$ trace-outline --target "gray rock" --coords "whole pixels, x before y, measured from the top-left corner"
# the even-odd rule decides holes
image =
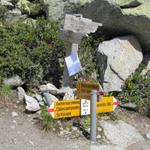
[[[84,5],[93,1],[95,0],[64,0],[66,1],[60,0],[44,0],[45,5],[47,6],[46,9],[46,13],[49,20],[54,20],[54,21],[63,19],[66,13],[70,13],[71,14],[75,11],[76,11],[77,8],[84,6]]]
[[[24,19],[28,16],[24,15],[22,15],[21,11],[19,9],[15,8],[16,9],[10,10],[7,12],[6,11],[5,17],[5,21],[9,23],[14,23],[22,19]]]
[[[118,104],[123,108],[130,110],[137,111],[137,105],[134,103],[128,102],[130,103],[120,104],[122,103]]]
[[[142,61],[143,57],[143,55],[141,51],[141,48],[138,42],[135,37],[131,36],[123,36],[125,37],[121,37],[115,38],[109,41],[105,41],[99,45],[96,58],[97,58],[97,62],[100,72],[100,78],[102,85],[103,88],[105,92],[114,91],[119,91],[123,90],[121,88],[124,83],[125,80],[137,69],[139,65]]]
[[[25,90],[21,87],[19,87],[17,88],[18,92],[18,97],[19,101],[23,101],[26,94]]]
[[[31,96],[25,95],[26,109],[26,110],[31,112],[35,112],[41,109],[40,108],[40,107],[37,101],[37,100],[32,97]]]
[[[1,0],[0,3],[1,5],[10,7],[14,7],[13,3],[12,5],[12,0]]]
[[[51,106],[51,105],[53,102],[58,100],[58,98],[51,94],[47,92],[44,92],[43,94],[44,98],[44,102],[49,106]]]
[[[104,131],[104,133],[106,137],[112,144],[117,146],[118,147],[126,148],[128,146],[134,143],[139,142],[144,140],[144,139],[140,133],[132,126],[122,121],[118,121],[117,123],[105,121],[101,121],[100,125],[101,125]]]
[[[69,87],[61,87],[63,88],[59,89],[57,94],[63,96],[72,88]],[[72,89],[74,93],[76,90],[76,89]]]
[[[63,98],[63,100],[71,100],[75,99],[74,90],[70,88],[69,88],[67,92],[65,94]]]
[[[103,28],[100,29],[107,34],[108,36],[108,34],[112,36],[113,35],[117,36],[119,34],[123,35],[128,33],[136,36],[141,44],[144,52],[149,51],[150,51],[150,10],[150,1],[148,0],[144,0],[144,2],[136,0],[96,0],[86,5],[80,9],[79,13],[83,14],[84,17],[89,18],[97,22],[99,22],[103,24]],[[135,1],[137,5],[138,1],[140,3],[135,8]],[[134,5],[131,5],[131,3],[134,4]]]
[[[12,117],[18,117],[18,113],[16,112],[12,112]]]
[[[97,135],[97,139],[101,139],[102,138],[101,135]]]
[[[150,140],[150,133],[147,133],[146,136],[147,139]]]
[[[31,18],[27,18],[22,22],[33,27],[36,27],[36,20]]]
[[[5,79],[3,83],[6,85],[13,87],[17,87],[23,85],[23,82],[21,78],[17,75],[12,77],[11,78]]]
[[[118,6],[125,8],[136,7],[142,4],[143,2],[144,4],[144,0],[113,0],[115,4],[116,2],[116,5],[120,5]]]
[[[150,144],[148,140],[148,142],[146,141],[140,141],[142,142],[137,142],[126,147],[126,150],[150,150]]]
[[[43,92],[50,92],[52,94],[56,95],[58,91],[58,90],[53,84],[49,83],[45,85],[41,85],[40,87],[40,91]]]
[[[37,93],[33,96],[36,98],[38,102],[42,102],[43,100],[42,96]]]
[[[96,144],[98,145],[94,144],[90,146],[90,150],[126,150],[124,148],[115,146],[113,145],[100,145]]]

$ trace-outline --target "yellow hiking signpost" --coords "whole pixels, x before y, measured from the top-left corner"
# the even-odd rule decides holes
[[[83,99],[81,98],[90,100],[91,98],[91,92],[92,90],[96,90],[99,91],[99,85],[95,83],[90,83],[82,82],[78,82],[77,85],[77,96],[79,99]]]
[[[74,100],[70,100],[56,101],[55,100],[49,108],[48,111],[54,119],[63,118],[75,117],[79,116],[88,115],[90,114],[90,100],[82,99],[78,99]],[[98,113],[113,112],[115,112],[114,111],[118,104],[117,100],[112,96],[108,97],[102,97],[101,101],[99,102],[97,102],[97,108],[96,112]]]

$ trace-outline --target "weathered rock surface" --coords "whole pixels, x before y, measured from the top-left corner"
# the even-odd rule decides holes
[[[17,75],[15,76],[14,76],[10,78],[4,80],[4,84],[12,87],[17,87],[23,85],[23,82],[21,78]]]
[[[63,100],[71,100],[75,99],[74,90],[70,88],[69,87],[63,98]]]
[[[14,23],[20,20],[20,19],[24,19],[28,16],[24,15],[23,16],[21,12],[20,9],[16,8],[12,10],[8,10],[10,11],[6,12],[5,17],[5,21],[9,23]]]
[[[0,3],[1,5],[9,7],[13,7],[15,5],[12,4],[12,0],[1,0]]]
[[[146,136],[147,139],[150,140],[150,133],[147,133]]]
[[[143,2],[144,4],[144,0],[114,0],[112,1],[118,5],[123,8],[136,7],[142,4]]]
[[[38,111],[40,108],[39,104],[38,104],[37,100],[30,96],[26,95],[25,95],[26,109],[27,111],[34,112]]]
[[[45,85],[41,85],[40,87],[40,91],[43,92],[50,92],[50,93],[55,95],[56,93],[57,95],[58,90],[53,84],[49,83]]]
[[[68,13],[76,12],[74,13],[76,13],[77,8],[81,7],[86,4],[91,2],[95,0],[64,0],[66,1],[62,0],[44,0],[45,5],[47,5],[46,13],[48,18],[51,20],[59,20],[63,19],[65,14]]]
[[[79,12],[83,14],[83,16],[91,19],[94,21],[99,22],[103,24],[103,28],[101,30],[110,35],[132,34],[134,34],[138,39],[142,45],[143,52],[150,51],[150,4],[150,0],[146,1],[130,0],[96,0],[91,3],[84,6],[84,9],[83,6]]]
[[[26,94],[25,90],[21,87],[19,87],[17,88],[18,92],[17,91],[19,101],[23,101]]]
[[[109,41],[105,41],[99,45],[97,53],[97,63],[100,70],[100,79],[105,92],[112,91],[121,91],[121,88],[124,83],[125,80],[137,69],[139,65],[142,61],[143,57],[143,55],[141,51],[141,48],[138,42],[135,37],[131,36],[123,36],[125,37],[120,37],[113,39]]]
[[[119,106],[128,110],[137,111],[137,105],[134,103],[128,102],[130,103],[120,104],[122,103],[118,104],[121,105]]]
[[[54,101],[58,100],[58,98],[51,94],[47,92],[44,92],[43,94],[44,98],[44,102],[49,106],[51,106],[51,105]]]
[[[42,102],[43,101],[42,96],[37,93],[33,96],[37,99],[38,102]]]
[[[100,123],[104,131],[104,133],[106,137],[110,142],[111,144],[115,145],[120,148],[124,149],[130,145],[134,144],[135,143],[143,141],[144,139],[138,131],[132,126],[122,121],[118,121],[117,123],[114,123],[106,121],[101,121]]]

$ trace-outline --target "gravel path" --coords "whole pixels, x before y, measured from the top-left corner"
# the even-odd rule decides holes
[[[82,150],[86,149],[86,150],[90,149],[89,141],[84,140],[86,141],[76,140],[77,141],[64,139],[55,135],[54,133],[50,132],[45,132],[44,130],[40,129],[36,119],[34,119],[35,115],[34,114],[30,115],[28,115],[18,111],[18,113],[15,108],[10,110],[11,109],[5,108],[0,108],[0,150]],[[18,115],[14,116],[12,116],[12,111],[16,111]]]
[[[121,149],[115,148],[112,144],[111,149],[106,145],[103,146],[98,144],[91,144],[86,138],[80,139],[71,139],[63,138],[58,136],[53,132],[51,131],[47,132],[41,129],[40,125],[38,123],[37,119],[37,114],[26,114],[22,111],[25,109],[21,105],[13,104],[12,103],[5,106],[1,107],[0,108],[0,150],[112,150],[110,149],[119,150]],[[129,112],[124,112],[120,111],[122,112],[118,112],[121,118],[136,128],[140,133],[143,136],[143,138],[148,131],[149,134],[150,130],[150,119],[146,117],[142,116],[137,113]],[[129,146],[126,150],[150,150],[149,147],[150,145],[150,141],[145,139],[144,142],[140,143],[136,143],[132,145]],[[145,145],[149,148],[147,149],[144,149]],[[16,113],[11,113],[14,112]]]

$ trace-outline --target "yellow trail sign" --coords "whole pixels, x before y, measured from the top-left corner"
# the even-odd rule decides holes
[[[78,117],[76,116],[89,115],[90,113],[90,101],[85,99],[79,99],[75,100],[71,100],[55,101],[54,102],[49,108],[48,111],[51,115],[52,117],[56,119],[61,118]],[[97,102],[97,113],[113,112],[117,106],[118,104],[117,100],[112,96],[108,97],[102,97],[102,100],[99,102]]]
[[[84,98],[82,99],[86,99],[90,100],[91,98],[91,92],[92,90],[96,90],[99,91],[99,85],[95,83],[90,83],[82,82],[78,82],[77,85],[77,97],[81,99]]]

